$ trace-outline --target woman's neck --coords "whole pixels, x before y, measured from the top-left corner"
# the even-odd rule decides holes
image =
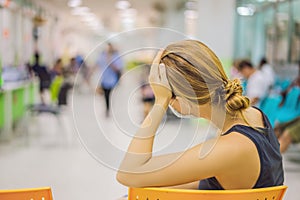
[[[224,133],[228,130],[233,126],[237,124],[244,124],[244,121],[240,112],[237,112],[236,115],[233,116],[228,114],[224,109],[219,108],[208,105],[201,105],[199,106],[200,112],[200,117],[204,118],[210,121]]]

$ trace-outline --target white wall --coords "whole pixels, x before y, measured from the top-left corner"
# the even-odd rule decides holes
[[[235,4],[235,0],[199,0],[198,6],[198,13],[199,17],[198,22],[198,29],[197,38],[206,44],[213,49],[219,58],[229,59],[232,58],[234,43],[233,45],[234,33],[234,22]]]
[[[41,53],[49,59],[42,60],[51,68],[57,58],[62,58],[64,64],[68,64],[70,58],[74,56],[79,53],[85,56],[96,46],[98,42],[94,32],[91,30],[80,21],[80,19],[70,15],[69,11],[51,4],[51,2],[45,1],[33,0],[35,4],[40,6],[51,13],[56,17],[56,20],[52,19],[48,19],[45,25],[41,27],[43,33],[43,37],[41,39],[39,47],[46,46],[47,48]]]

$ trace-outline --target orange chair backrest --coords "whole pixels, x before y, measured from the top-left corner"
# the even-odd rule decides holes
[[[52,195],[51,189],[50,187],[47,187],[43,188],[35,188],[25,189],[7,190],[0,190],[0,200],[53,200]]]
[[[274,186],[274,187],[254,189],[232,190],[194,190],[178,189],[156,188],[129,188],[128,200],[282,200],[285,192],[288,186]]]

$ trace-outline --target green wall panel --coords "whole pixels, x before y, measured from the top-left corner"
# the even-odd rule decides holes
[[[1,130],[4,126],[4,119],[5,115],[4,110],[5,105],[4,104],[4,93],[0,92],[0,128]]]
[[[12,94],[12,117],[13,121],[15,121],[21,118],[25,112],[26,106],[24,104],[24,88],[19,88],[21,89],[14,90]]]
[[[36,103],[35,102],[35,87],[36,87],[34,83],[31,83],[29,87],[29,102],[27,103],[32,104]]]

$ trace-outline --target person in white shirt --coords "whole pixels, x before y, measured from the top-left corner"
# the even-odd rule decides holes
[[[258,68],[264,75],[264,79],[266,80],[266,84],[268,84],[268,88],[271,89],[275,82],[275,73],[272,67],[267,61],[267,59],[263,57],[261,60],[259,65]]]
[[[255,69],[250,61],[244,60],[239,63],[239,64],[238,68],[240,72],[247,81],[247,85],[245,89],[245,95],[249,97],[251,102],[251,105],[258,106],[261,100],[266,96],[268,91],[269,83],[264,74],[264,73],[259,70]]]

